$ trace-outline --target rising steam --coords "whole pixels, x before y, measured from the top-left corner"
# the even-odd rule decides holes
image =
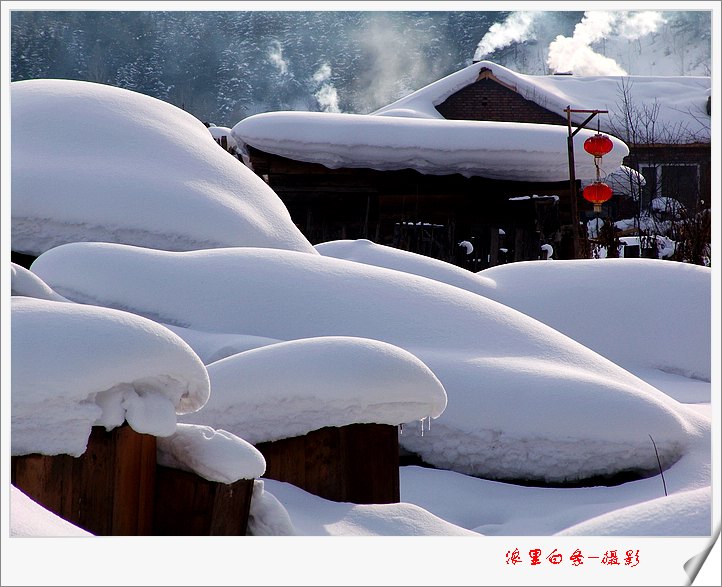
[[[338,94],[336,88],[329,82],[332,72],[331,67],[328,63],[324,63],[319,68],[312,76],[312,80],[316,86],[321,87],[313,94],[323,112],[331,112],[336,113],[341,112],[339,107]]]
[[[478,61],[505,47],[527,41],[536,41],[540,44],[548,42],[548,49],[539,49],[546,53],[546,60],[549,70],[554,73],[573,73],[579,75],[625,75],[627,71],[613,58],[607,54],[607,44],[619,46],[621,41],[626,45],[629,41],[636,40],[659,30],[665,21],[661,13],[656,11],[587,11],[580,22],[575,26],[572,36],[558,35],[550,38],[549,33],[554,28],[553,13],[524,11],[510,13],[503,21],[493,24],[478,44],[473,61]]]
[[[282,75],[286,75],[288,72],[288,63],[283,56],[283,48],[280,42],[274,40],[268,50],[268,59],[279,71]]]
[[[496,50],[504,48],[514,43],[520,43],[533,37],[532,25],[538,13],[532,12],[514,12],[507,17],[503,22],[493,24],[478,44],[474,57],[474,62],[482,59]]]
[[[552,72],[571,72],[578,75],[626,75],[626,71],[614,60],[598,52],[591,46],[602,44],[606,40],[622,37],[628,40],[638,39],[657,30],[664,20],[659,12],[645,11],[632,14],[626,11],[615,12],[597,11],[585,12],[582,22],[577,24],[572,37],[557,36],[549,45],[547,63]]]

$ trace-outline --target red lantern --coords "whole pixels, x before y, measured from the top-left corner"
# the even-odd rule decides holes
[[[583,146],[586,152],[587,152],[595,157],[601,157],[610,152],[613,148],[613,144],[610,138],[600,133],[598,133],[586,139]]]
[[[601,205],[606,202],[611,198],[613,193],[611,188],[606,183],[595,181],[584,188],[583,193],[583,197],[588,201],[594,204],[594,211],[597,212],[601,211]]]

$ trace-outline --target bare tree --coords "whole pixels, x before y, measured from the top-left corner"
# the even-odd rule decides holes
[[[618,87],[618,101],[617,110],[610,123],[611,131],[630,146],[630,153],[624,163],[639,173],[628,173],[628,195],[635,204],[630,226],[621,222],[616,225],[628,228],[625,233],[639,236],[641,255],[657,257],[660,240],[669,239],[674,245],[674,251],[666,258],[709,266],[711,233],[709,202],[705,202],[700,191],[699,168],[675,154],[680,146],[704,142],[709,139],[703,139],[705,124],[709,127],[703,111],[684,113],[701,123],[702,131],[692,131],[686,122],[662,123],[659,116],[660,104],[656,99],[651,103],[639,103],[633,99],[633,82],[623,78]]]

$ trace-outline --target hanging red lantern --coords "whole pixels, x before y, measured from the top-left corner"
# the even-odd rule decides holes
[[[613,144],[610,138],[600,133],[598,133],[586,139],[583,146],[586,152],[587,152],[595,157],[601,157],[610,152],[613,148]]]
[[[583,197],[594,205],[594,212],[601,212],[601,205],[611,199],[613,193],[611,188],[606,183],[595,181],[584,188],[583,193]]]

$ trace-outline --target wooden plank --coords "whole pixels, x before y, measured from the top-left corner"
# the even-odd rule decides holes
[[[210,481],[190,472],[159,466],[156,472],[156,485],[153,528],[153,534],[161,536],[171,536],[246,535],[247,526],[253,487],[253,480],[240,480],[230,484]]]
[[[93,427],[85,453],[76,458],[66,455],[28,455],[12,458],[12,482],[30,497],[59,516],[96,535],[131,535],[148,534],[152,527],[152,510],[156,440],[154,436],[136,433],[126,424],[109,432],[100,427]]]
[[[129,426],[123,426],[117,429],[114,451],[115,465],[113,495],[113,535],[150,535],[152,531],[156,460],[156,440],[154,436],[135,433]]]
[[[211,485],[192,473],[166,467],[158,466],[156,470],[156,488],[155,492],[153,534],[161,536],[178,535],[190,535],[195,536],[208,534],[212,505]]]
[[[266,470],[264,476],[268,478],[284,481],[300,487],[306,487],[306,442],[304,436],[263,443],[259,443],[256,447],[263,454],[266,461]]]
[[[209,527],[209,535],[217,536],[246,535],[253,488],[253,479],[242,479],[230,484],[217,483],[212,514]]]
[[[97,535],[113,535],[114,504],[116,454],[113,445],[119,440],[117,431],[106,432],[103,428],[94,427],[91,433],[86,451],[73,462],[73,482],[72,510],[64,513],[70,516],[71,521]]]
[[[335,501],[346,501],[348,489],[348,480],[345,469],[345,452],[340,429],[335,427],[327,427],[313,431],[303,437],[305,441],[305,489],[311,493]]]
[[[342,427],[325,427],[302,436],[257,444],[256,448],[264,455],[266,466],[264,477],[290,483],[311,493],[332,501],[360,503],[395,503],[399,501],[399,451],[397,426],[376,424],[354,424]]]
[[[398,431],[396,426],[377,424],[355,424],[342,428],[345,438],[346,460],[346,475],[349,482],[345,500],[355,503],[368,504],[398,503],[400,499],[399,474],[399,454]]]
[[[73,458],[68,455],[60,455],[53,457],[37,454],[17,456],[11,457],[11,483],[33,500],[49,510],[63,517],[64,512],[68,512],[72,502],[72,480]]]

